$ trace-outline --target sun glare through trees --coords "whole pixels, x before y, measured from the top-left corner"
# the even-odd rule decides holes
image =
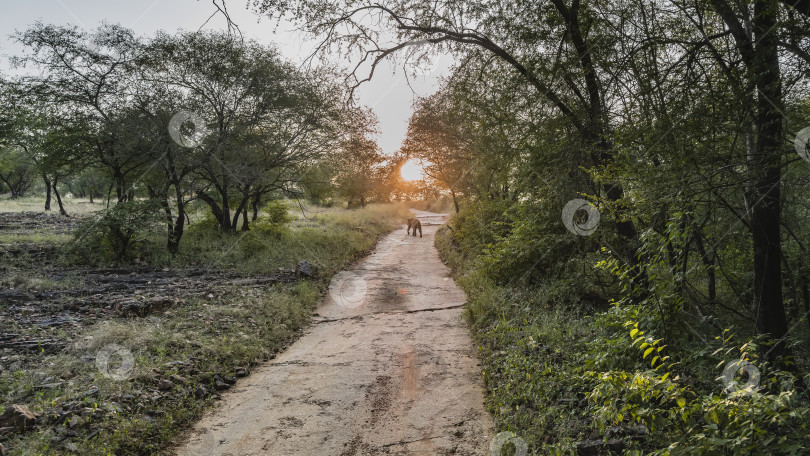
[[[0,456],[227,454],[311,455],[420,454],[434,455],[775,456],[810,455],[810,54],[810,0],[354,0],[180,0],[142,3],[119,0],[44,0],[5,3],[0,59]]]
[[[400,171],[403,180],[410,182],[419,180],[424,178],[424,169],[421,163],[416,159],[410,159],[403,165]]]

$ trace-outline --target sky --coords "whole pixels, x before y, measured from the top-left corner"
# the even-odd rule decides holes
[[[6,2],[0,24],[0,71],[9,74],[9,56],[19,55],[24,49],[8,37],[16,31],[22,31],[37,21],[61,25],[71,24],[86,29],[94,29],[103,21],[128,27],[143,36],[150,36],[160,29],[170,32],[182,30],[226,30],[226,21],[220,13],[206,22],[216,9],[209,0],[27,0]],[[407,77],[402,65],[383,63],[377,69],[372,80],[362,85],[357,92],[360,104],[371,107],[378,117],[381,134],[378,140],[383,152],[390,154],[398,150],[405,135],[415,96],[425,96],[436,90],[440,76],[447,72],[451,62],[449,56],[441,56],[430,68],[418,69],[418,76],[414,77],[410,68]],[[275,29],[276,23],[246,8],[246,0],[230,0],[227,4],[231,18],[239,27],[246,38],[254,39],[261,44],[274,44],[289,61],[301,65],[314,47],[315,39],[295,30],[293,23],[283,22]],[[355,64],[341,56],[329,56],[333,61],[344,67]]]

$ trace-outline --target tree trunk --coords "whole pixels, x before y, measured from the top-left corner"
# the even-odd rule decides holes
[[[174,222],[174,227],[170,227],[170,231],[167,244],[167,247],[170,253],[174,254],[178,253],[179,249],[180,241],[184,233],[184,228],[186,216],[182,199],[178,198],[177,207],[178,214]]]
[[[227,232],[231,232],[233,228],[230,217],[230,210],[228,198],[227,191],[223,190],[221,191],[222,201],[222,212],[220,222],[221,227],[223,231]]]
[[[239,217],[242,216],[243,210],[245,213],[245,222],[246,220],[246,207],[250,198],[246,196],[242,198],[242,199],[234,212],[233,222],[232,220],[231,226],[234,231],[237,229],[238,221]]]
[[[802,293],[804,306],[805,316],[810,315],[810,290],[807,283],[802,284]],[[808,328],[810,328],[810,318],[805,318],[808,325]]]
[[[182,204],[178,204],[178,211],[180,211],[175,221],[174,228],[170,238],[167,246],[169,251],[174,254],[178,253],[181,239],[184,233],[184,228],[186,215]]]
[[[459,212],[459,205],[457,200],[457,196],[455,192],[451,189],[451,194],[455,210],[456,214],[460,213]]]
[[[252,221],[256,221],[258,216],[259,206],[259,197],[257,196],[252,200],[252,204],[251,202],[253,212],[252,217]]]
[[[174,231],[174,221],[168,199],[165,186],[164,190],[160,197],[160,204],[164,211],[166,224],[167,228],[167,248],[171,253],[176,253],[173,247],[176,249],[176,243],[173,243]],[[150,188],[150,194],[153,193]],[[158,195],[153,195],[151,196],[155,197]]]
[[[68,216],[68,215],[63,205],[60,194],[59,194],[57,186],[58,181],[58,177],[54,177],[52,187],[59,207],[60,213],[61,215]]]
[[[106,208],[109,209],[110,205],[112,191],[114,184],[114,182],[111,182],[108,188],[107,195]]]
[[[696,225],[694,228],[695,235],[694,236],[696,246],[706,270],[707,276],[707,285],[709,312],[713,312],[716,301],[716,275],[714,265],[714,254],[710,255],[706,249],[703,240],[703,235],[702,231]]]
[[[248,212],[247,208],[242,209],[243,220],[243,224],[241,230],[244,231],[249,231]]]
[[[124,180],[123,175],[120,171],[120,169],[115,169],[113,173],[114,183],[116,191],[116,194],[118,202],[122,202],[126,201],[126,194]]]
[[[756,154],[748,163],[750,171],[754,177],[753,198],[749,201],[754,255],[754,304],[757,333],[766,334],[775,339],[774,345],[767,352],[767,359],[774,360],[787,352],[782,338],[787,334],[787,325],[782,293],[781,248],[781,159],[783,152],[783,130],[781,113],[779,108],[782,104],[781,79],[778,57],[778,34],[772,31],[777,24],[779,5],[776,0],[759,0],[754,3],[753,29],[756,46],[750,71],[757,88],[755,123],[756,127]]]
[[[197,196],[203,201],[208,204],[213,214],[220,224],[220,228],[224,230],[224,231],[228,231],[222,222],[224,219],[228,220],[227,225],[230,226],[230,222],[229,217],[225,215],[225,214],[216,201],[210,196],[202,191],[198,191]]]
[[[45,206],[44,210],[46,211],[50,211],[51,209],[51,182],[47,175],[43,175],[43,179],[46,185],[46,195]]]

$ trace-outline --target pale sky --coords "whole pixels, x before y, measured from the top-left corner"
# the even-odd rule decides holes
[[[94,29],[103,21],[119,24],[134,30],[138,35],[151,36],[157,31],[198,30],[216,10],[209,0],[147,0],[143,1],[105,0],[18,0],[4,4],[4,13],[0,18],[0,71],[8,73],[8,56],[19,54],[22,49],[7,37],[16,30],[22,31],[38,20],[53,24],[73,24],[85,29]],[[405,134],[414,94],[427,95],[435,91],[439,77],[446,72],[451,59],[443,55],[432,68],[418,71],[425,76],[411,77],[409,87],[402,66],[380,65],[371,81],[363,84],[357,93],[361,104],[371,107],[379,117],[381,134],[379,143],[385,153],[393,153],[398,149]],[[265,44],[274,43],[287,59],[300,65],[310,52],[314,43],[307,36],[292,30],[294,25],[282,22],[275,34],[273,28],[275,23],[246,9],[246,0],[232,0],[227,3],[231,17],[239,26],[244,36]],[[225,29],[226,23],[222,15],[217,14],[205,25],[205,29]],[[339,56],[333,56],[334,61],[346,66],[352,63]]]

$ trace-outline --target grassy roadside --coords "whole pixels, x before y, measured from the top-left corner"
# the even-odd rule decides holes
[[[272,357],[294,340],[308,321],[332,274],[371,250],[379,238],[402,222],[409,211],[401,205],[372,205],[360,210],[317,209],[279,231],[254,230],[229,236],[192,226],[184,240],[182,253],[173,259],[156,255],[147,267],[172,269],[193,266],[253,277],[295,267],[299,260],[309,260],[315,271],[315,278],[263,286],[220,285],[209,295],[188,297],[183,304],[145,318],[104,318],[84,328],[58,327],[50,335],[71,340],[70,346],[56,353],[41,352],[23,368],[22,361],[3,352],[0,358],[0,394],[2,405],[23,404],[40,416],[35,426],[24,433],[0,433],[0,440],[11,455],[107,455],[137,455],[170,454],[173,439],[213,404],[217,389],[246,374],[251,367]],[[26,271],[22,260],[13,275],[18,289],[54,289],[45,278],[37,277],[37,270]],[[110,353],[110,346],[117,349],[110,357],[106,373],[127,373],[122,380],[103,373],[97,365],[101,353]],[[31,234],[32,240],[61,243],[61,237]],[[132,354],[133,369],[127,369],[127,354]]]
[[[810,379],[800,377],[775,370],[755,358],[756,342],[735,337],[732,332],[707,341],[678,334],[657,334],[657,319],[649,307],[629,305],[588,306],[583,277],[550,274],[531,288],[524,285],[497,285],[487,273],[485,253],[464,247],[456,238],[465,226],[455,222],[455,234],[444,228],[436,235],[436,245],[444,261],[454,270],[457,282],[468,296],[467,315],[480,351],[486,391],[486,405],[495,418],[498,431],[511,431],[527,443],[530,455],[800,455],[810,448]],[[756,390],[726,390],[721,375],[728,362],[736,358],[753,360],[761,373]],[[739,388],[747,377],[735,379]],[[501,454],[511,454],[505,446]]]
[[[581,341],[592,334],[592,329],[582,320],[572,318],[544,303],[541,296],[514,288],[510,289],[497,286],[475,267],[473,255],[461,251],[453,239],[451,232],[445,228],[437,232],[436,245],[442,258],[454,271],[457,283],[468,296],[466,316],[472,328],[480,354],[486,391],[486,406],[495,418],[498,431],[511,431],[527,443],[531,454],[575,454],[575,438],[584,433],[589,425],[580,408],[583,398],[593,385],[581,383],[581,377],[574,372],[585,351]],[[506,444],[501,454],[511,454]],[[555,442],[554,449],[547,444]]]

